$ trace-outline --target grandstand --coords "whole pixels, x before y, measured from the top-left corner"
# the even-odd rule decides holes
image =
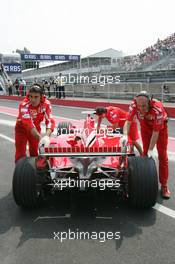
[[[127,92],[129,97],[143,87],[150,92],[157,94],[155,95],[161,94],[161,98],[163,98],[163,85],[167,82],[172,82],[169,86],[170,90],[170,95],[169,97],[171,101],[175,101],[175,33],[163,40],[159,40],[153,45],[147,48],[138,54],[130,56],[126,56],[120,51],[109,49],[93,54],[81,59],[80,62],[72,61],[59,63],[39,68],[40,69],[32,69],[24,70],[20,75],[15,74],[15,78],[22,78],[26,80],[28,84],[32,83],[36,78],[40,83],[44,79],[48,80],[58,78],[60,71],[68,80],[67,76],[70,75],[75,79],[74,83],[65,82],[66,88],[66,92],[71,95],[80,94],[87,96],[82,90],[87,91],[89,95],[94,96],[93,92],[95,88],[97,98],[100,94],[107,98],[117,98],[117,92]],[[125,83],[124,86],[113,83],[109,84],[106,89],[103,89],[99,83],[93,84],[92,79],[94,75],[99,78],[102,74],[106,80],[108,75],[113,77],[120,76],[120,82]],[[88,86],[85,86],[86,83],[82,83],[77,81],[81,75],[86,75],[89,80]],[[132,87],[132,83],[138,87],[135,92]],[[72,85],[75,85],[77,90],[75,92],[75,86],[73,88]],[[109,96],[109,90],[111,93]]]
[[[139,54],[118,59],[116,67],[117,68],[123,71],[132,71],[145,70],[143,71],[150,70],[156,70],[163,69],[161,70],[175,69],[175,33],[174,33],[163,40],[158,39],[158,40],[155,44],[151,46],[146,48],[144,51]]]
[[[39,69],[33,69],[29,71],[23,71],[23,77],[30,80],[32,78],[44,78],[53,77],[57,75],[61,72],[64,74],[72,73],[70,74],[95,73],[118,73],[123,74],[129,71],[132,76],[132,72],[142,72],[146,71],[167,70],[171,70],[175,69],[175,33],[168,37],[163,40],[159,40],[153,45],[147,48],[140,53],[136,55],[128,56],[124,56],[123,52],[112,49],[108,49],[89,56],[84,58],[82,58],[80,62],[65,62],[43,67]]]

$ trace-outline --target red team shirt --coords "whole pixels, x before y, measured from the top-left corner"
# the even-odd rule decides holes
[[[135,115],[136,116],[140,122],[142,129],[148,130],[151,131],[159,131],[163,129],[167,121],[167,114],[161,102],[154,99],[150,100],[150,108],[148,112],[145,114],[143,116],[137,108],[136,100],[134,99],[131,103],[131,104],[129,108],[129,114],[127,118],[128,121],[132,121]]]
[[[106,112],[105,116],[109,122],[113,124],[118,123],[119,128],[120,127],[123,127],[127,117],[128,113],[117,107],[113,107],[111,106],[106,108],[107,110],[107,114]]]
[[[123,127],[125,123],[126,119],[127,119],[129,114],[123,110],[117,107],[114,107],[110,106],[105,109],[107,109],[107,113],[105,114],[105,118],[112,124],[118,123],[118,127]],[[139,136],[138,131],[137,124],[135,120],[134,119],[131,125],[131,127],[128,137],[129,135],[129,142],[131,141],[135,141],[139,139]]]
[[[46,129],[50,129],[53,131],[55,126],[55,122],[52,116],[52,110],[50,102],[43,96],[41,102],[38,107],[33,107],[30,102],[29,98],[27,97],[20,103],[19,108],[19,114],[18,116],[16,125],[24,128],[28,131],[35,127],[40,133],[41,128],[40,127],[41,122],[45,119]]]

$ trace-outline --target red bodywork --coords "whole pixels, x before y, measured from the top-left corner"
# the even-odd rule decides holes
[[[121,148],[120,143],[121,134],[106,133],[105,128],[103,128],[98,134],[95,128],[94,120],[89,113],[82,127],[70,127],[68,130],[72,132],[68,134],[61,134],[55,138],[51,138],[49,147],[45,149],[45,155],[49,157],[51,168],[55,168],[59,169],[69,167],[75,167],[75,163],[76,162],[72,163],[72,157],[76,157],[78,155],[82,155],[83,158],[88,157],[93,157],[97,153],[99,157],[103,157],[103,160],[99,160],[98,166],[103,167],[108,167],[120,169],[121,167],[125,166],[125,169],[128,165],[127,158],[127,152],[123,153]],[[125,159],[122,158],[125,157]]]

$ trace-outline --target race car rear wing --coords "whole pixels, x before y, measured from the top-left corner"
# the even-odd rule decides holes
[[[107,156],[105,157],[114,156],[119,156],[128,155],[126,156],[134,155],[130,153],[126,151],[127,152],[121,152],[121,147],[47,147],[49,148],[44,148],[44,151],[40,151],[40,155],[42,156],[51,157],[96,157]]]

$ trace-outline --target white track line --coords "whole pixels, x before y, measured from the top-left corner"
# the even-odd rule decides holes
[[[7,126],[14,127],[15,127],[16,121],[7,120],[1,119],[0,120],[0,124]]]
[[[69,118],[60,116],[53,115],[54,118],[66,120],[73,121],[80,121],[81,119],[80,120],[76,119]]]
[[[101,216],[96,216],[96,219],[100,219],[111,220],[112,218],[113,217]]]
[[[160,204],[156,203],[156,204],[153,208],[158,211],[171,217],[175,219],[175,211]]]
[[[173,137],[169,137],[169,139],[174,140],[175,140],[175,138]]]
[[[158,211],[162,213],[175,219],[175,210],[173,210],[164,206],[160,204],[156,203],[156,204],[153,208]],[[14,143],[14,139],[13,139],[2,134],[0,134],[0,137],[5,139],[13,143]],[[57,217],[57,216],[53,218],[67,218],[69,216],[64,215],[66,216],[59,216]],[[50,217],[39,217],[34,221],[38,221],[36,220],[43,218],[47,219],[45,218],[50,218]],[[98,217],[96,218],[100,218],[102,217]],[[51,217],[52,218],[54,217]]]
[[[58,108],[56,107],[60,108],[64,108],[75,109],[79,109],[77,108],[82,109],[89,110],[93,110],[94,108],[83,107],[69,106],[61,105],[53,104],[52,102],[52,107],[54,108]],[[7,101],[12,102],[13,101],[14,103],[14,100],[6,99],[0,99],[0,102],[2,100],[3,101]],[[174,121],[175,121],[175,118],[169,118],[169,120]],[[76,101],[76,100],[77,99],[73,100]],[[84,101],[87,102],[89,101]],[[97,103],[99,103],[98,101]],[[69,120],[71,120],[70,118]],[[73,118],[72,120],[74,120]],[[83,99],[82,100],[83,102]]]
[[[56,105],[52,104],[52,107],[55,108],[66,108],[73,109],[78,108],[88,110],[90,110],[90,108],[80,107],[70,106]]]
[[[54,118],[58,118],[71,121],[76,121],[80,119],[74,119],[60,116],[57,116],[53,115]],[[3,111],[0,111],[0,114],[4,114],[9,116],[17,118],[15,117],[18,117],[14,114],[7,113]]]
[[[45,220],[50,219],[61,219],[70,218],[71,216],[71,214],[66,214],[63,216],[39,216],[32,222],[35,222],[39,220],[44,220],[47,219]]]
[[[67,120],[72,121],[78,121],[83,119],[76,119],[70,118],[59,116],[53,115],[54,118],[58,118]],[[16,117],[18,117],[16,115],[7,113],[3,111],[0,111],[0,114],[5,114],[9,116]],[[86,109],[87,110],[88,109],[89,111],[89,108],[80,108],[82,109]],[[175,138],[171,137],[170,138],[170,139],[175,140]],[[175,119],[169,119],[174,121],[175,121]],[[68,107],[71,108],[75,108],[73,107]],[[66,108],[68,108],[67,106]]]
[[[0,133],[0,137],[9,141],[13,143],[15,143],[15,140],[5,135]]]
[[[15,117],[18,117],[14,114],[11,114],[1,111],[0,110],[0,114],[4,114],[9,116],[17,118]]]

